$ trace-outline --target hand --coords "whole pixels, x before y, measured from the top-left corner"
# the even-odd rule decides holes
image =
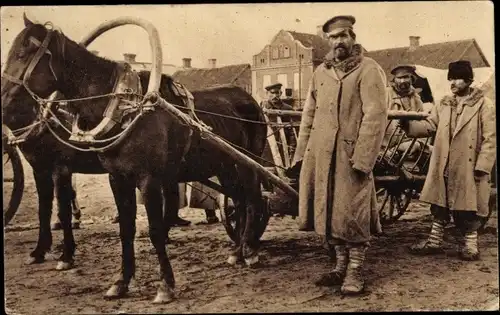
[[[485,172],[480,170],[474,170],[474,178],[476,182],[480,181],[483,177],[488,175],[489,174]]]

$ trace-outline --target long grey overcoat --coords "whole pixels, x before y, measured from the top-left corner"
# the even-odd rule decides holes
[[[329,236],[349,242],[366,242],[370,240],[370,227],[374,228],[377,232],[381,231],[376,205],[374,182],[372,171],[380,149],[387,121],[386,86],[386,77],[380,66],[371,58],[363,57],[355,67],[339,78],[333,69],[328,69],[324,62],[316,69],[311,80],[302,116],[298,142],[293,164],[303,160],[300,176],[299,197],[299,224],[301,229],[309,230],[313,229],[320,235]],[[331,219],[327,217],[327,195],[332,196],[331,204],[333,209]],[[327,190],[329,178],[333,178],[330,195]],[[353,168],[360,170],[365,176],[358,175]],[[327,231],[327,219],[331,224],[331,231]],[[328,174],[332,166],[334,174]]]
[[[489,176],[483,176],[479,181],[475,181],[474,170],[478,170],[490,175],[496,158],[496,127],[495,108],[490,99],[483,96],[482,90],[474,89],[464,104],[462,115],[457,119],[456,127],[450,138],[450,129],[451,107],[456,103],[451,95],[444,97],[440,103],[433,107],[430,115],[427,120],[419,121],[413,121],[409,123],[408,135],[416,137],[426,137],[435,133],[435,140],[426,180],[419,200],[454,210],[476,211],[479,216],[487,216],[490,193]],[[444,177],[444,170],[448,162],[448,187],[445,186]]]

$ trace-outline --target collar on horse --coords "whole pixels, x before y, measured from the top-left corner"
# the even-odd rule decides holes
[[[72,134],[69,140],[77,142],[92,143],[96,140],[102,137],[112,130],[115,126],[122,123],[123,118],[133,110],[132,104],[140,102],[140,95],[142,95],[142,89],[138,75],[131,67],[128,63],[119,63],[116,69],[116,81],[112,93],[116,95],[111,97],[103,116],[103,119],[96,127],[89,131],[83,131],[78,126],[78,115],[72,124]]]

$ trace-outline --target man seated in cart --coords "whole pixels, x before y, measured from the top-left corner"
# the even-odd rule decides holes
[[[433,221],[430,233],[426,240],[411,247],[411,251],[416,254],[433,254],[443,252],[443,238],[445,226],[450,222],[452,217],[460,235],[458,250],[459,256],[464,260],[479,260],[478,239],[478,229],[487,219],[489,211],[490,186],[489,179],[496,157],[496,140],[495,107],[491,100],[484,96],[483,90],[471,87],[474,76],[471,63],[465,60],[460,60],[449,64],[448,77],[452,94],[442,98],[441,102],[433,107],[429,117],[421,121],[400,121],[401,126],[411,137],[427,137],[435,134],[435,141],[428,172],[420,200],[431,204],[430,210],[433,217]]]
[[[424,111],[423,103],[419,94],[420,89],[417,89],[413,86],[416,80],[416,67],[413,65],[402,64],[395,67],[390,71],[393,76],[387,89],[387,104],[389,110],[408,111],[420,112]],[[405,134],[402,131],[396,132],[392,138],[391,137],[397,127],[398,123],[396,120],[391,120],[384,137],[382,148],[390,147],[388,148],[394,148]],[[416,155],[422,149],[424,142],[417,141],[410,150],[409,155],[410,158]],[[401,144],[396,148],[400,152],[405,152],[411,143],[411,139],[407,138],[402,140]]]

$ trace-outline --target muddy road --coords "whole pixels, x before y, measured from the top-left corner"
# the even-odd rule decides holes
[[[156,255],[149,254],[152,247],[148,235],[145,211],[142,205],[138,209],[136,245],[137,274],[131,285],[128,297],[115,301],[108,301],[102,298],[119,269],[121,249],[117,225],[109,223],[116,212],[107,176],[76,175],[79,202],[82,207],[82,229],[74,231],[77,244],[75,269],[67,271],[55,271],[59,253],[56,245],[44,264],[24,266],[24,261],[35,246],[38,232],[37,215],[37,195],[29,166],[25,165],[26,187],[20,210],[10,226],[4,230],[4,246],[5,289],[7,312],[11,314],[41,314],[140,313],[274,312],[299,312],[449,310],[482,310],[498,306],[498,244],[496,211],[479,239],[482,260],[475,262],[463,262],[456,256],[453,229],[447,229],[445,256],[417,257],[408,254],[408,246],[424,237],[430,226],[428,206],[414,201],[408,213],[392,226],[385,228],[385,234],[373,240],[367,254],[366,272],[367,292],[360,297],[341,297],[338,288],[318,288],[313,283],[315,278],[330,268],[331,263],[318,238],[314,233],[298,232],[296,221],[289,217],[272,217],[262,240],[261,258],[263,266],[256,269],[226,264],[231,244],[221,223],[208,226],[195,224],[204,219],[204,210],[183,208],[180,216],[193,221],[191,226],[172,229],[171,234],[173,244],[168,248],[177,283],[177,300],[167,305],[153,305],[158,268]],[[53,233],[54,245],[59,244],[63,238],[60,230]]]

